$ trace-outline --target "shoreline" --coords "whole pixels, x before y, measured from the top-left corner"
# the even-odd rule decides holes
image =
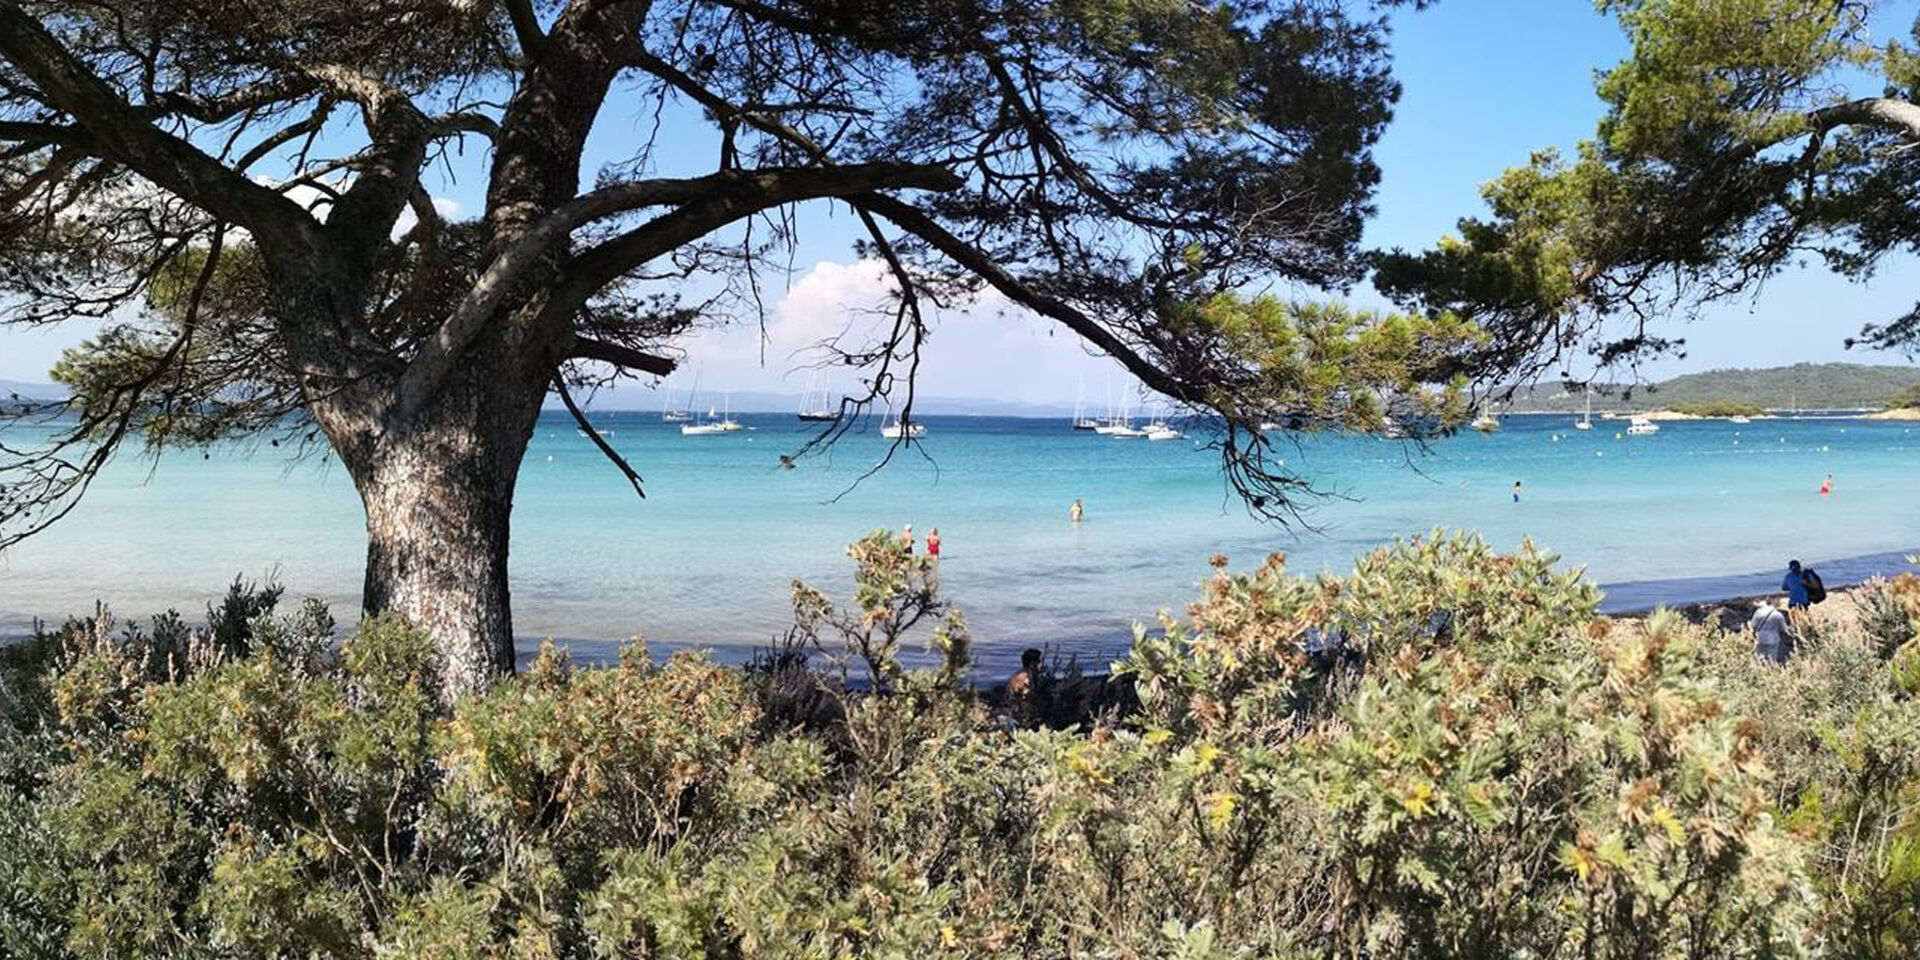
[[[1785,563],[1779,569],[1765,572],[1597,584],[1604,594],[1598,612],[1614,619],[1640,621],[1661,607],[1674,610],[1696,624],[1713,617],[1729,628],[1741,626],[1758,603],[1782,596],[1778,587]],[[976,685],[987,689],[1018,668],[1020,651],[1035,645],[1062,662],[1075,661],[1084,675],[1102,674],[1132,646],[1130,630],[1111,636],[1060,637],[1044,643],[982,643],[975,646]],[[1920,554],[1919,548],[1808,562],[1825,580],[1830,597],[1847,596],[1869,579],[1920,570],[1906,559]],[[570,652],[579,663],[611,663],[632,637],[604,638],[523,635],[516,638],[517,661],[523,666],[533,659],[547,639]],[[649,637],[646,642],[649,651],[662,658],[680,651],[705,651],[719,664],[740,667],[767,649],[765,643],[714,643]],[[31,630],[24,624],[0,624],[0,645],[31,638]],[[933,655],[917,648],[904,649],[903,663],[919,667],[933,662]],[[150,613],[133,618],[116,610],[114,617],[121,622],[143,622]],[[41,621],[56,629],[66,619]],[[1823,604],[1818,609],[1835,610],[1834,604]],[[1151,617],[1135,618],[1145,624]]]

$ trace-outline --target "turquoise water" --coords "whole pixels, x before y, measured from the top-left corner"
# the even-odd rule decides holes
[[[1355,555],[1392,538],[1438,526],[1476,528],[1503,549],[1530,535],[1603,584],[1634,582],[1619,602],[1685,601],[1763,585],[1789,555],[1820,563],[1876,555],[1835,569],[1866,572],[1920,547],[1920,425],[1854,420],[1667,422],[1656,436],[1615,438],[1624,421],[1597,421],[1591,433],[1574,432],[1567,417],[1510,416],[1503,432],[1443,439],[1424,454],[1394,441],[1333,437],[1306,441],[1288,460],[1339,496],[1318,501],[1308,515],[1320,532],[1288,532],[1253,521],[1222,486],[1213,454],[1188,441],[1120,440],[1067,429],[1063,421],[933,416],[922,456],[911,454],[847,492],[886,447],[876,425],[791,472],[776,465],[805,435],[790,415],[745,415],[742,433],[687,438],[649,413],[598,415],[647,482],[642,502],[561,414],[544,416],[525,465],[515,510],[512,570],[516,625],[528,646],[551,634],[594,656],[638,632],[660,645],[701,644],[734,659],[783,630],[792,577],[846,594],[845,544],[874,527],[940,528],[944,540],[943,585],[969,618],[993,665],[1025,646],[1052,642],[1070,651],[1108,652],[1162,608],[1181,609],[1218,551],[1249,568],[1271,551],[1286,551],[1295,570],[1345,569]],[[72,517],[0,558],[0,633],[90,610],[96,598],[138,616],[173,606],[194,615],[237,574],[278,577],[293,595],[324,596],[340,614],[356,609],[363,549],[360,508],[344,471],[321,460],[290,464],[274,450],[170,453],[157,464],[129,457],[111,468]],[[1067,506],[1078,496],[1088,507],[1084,524],[1067,523]],[[1824,499],[1816,488],[1830,471],[1837,489]],[[1522,502],[1512,503],[1509,486],[1523,481]]]

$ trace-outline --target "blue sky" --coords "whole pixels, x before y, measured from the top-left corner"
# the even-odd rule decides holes
[[[1544,146],[1570,147],[1591,132],[1602,108],[1593,93],[1594,72],[1619,60],[1627,49],[1618,29],[1581,0],[1446,0],[1426,12],[1397,16],[1393,47],[1404,95],[1376,155],[1385,175],[1377,198],[1380,214],[1366,232],[1368,246],[1420,249],[1451,230],[1458,217],[1481,213],[1480,184]],[[1751,301],[1721,305],[1691,324],[1668,328],[1688,340],[1686,358],[1659,361],[1639,372],[1648,379],[1720,366],[1768,366],[1800,361],[1903,362],[1901,357],[1845,350],[1841,341],[1863,323],[1895,316],[1920,299],[1920,269],[1906,260],[1888,265],[1872,284],[1853,284],[1817,269],[1794,271],[1771,282]],[[687,343],[690,370],[699,369],[705,389],[800,390],[807,376],[794,370],[812,356],[807,347],[848,324],[849,309],[877,301],[885,280],[875,265],[857,263],[851,251],[852,219],[843,211],[819,203],[804,212],[792,275],[766,278],[770,314],[764,338],[753,322],[702,332]],[[923,370],[922,389],[927,394],[1070,402],[1081,387],[1096,404],[1114,380],[1108,361],[1088,356],[1071,335],[993,301],[940,318]],[[60,351],[85,333],[69,330],[28,332],[0,329],[0,378],[39,381]],[[712,155],[711,137],[690,115],[666,118],[660,174],[703,173]],[[596,162],[617,157],[653,120],[639,105],[614,102],[595,131]],[[462,177],[463,182],[438,184],[435,193],[467,216],[478,208],[478,177]],[[644,406],[658,401],[629,388],[617,403]],[[1350,297],[1365,306],[1383,305],[1364,287]]]

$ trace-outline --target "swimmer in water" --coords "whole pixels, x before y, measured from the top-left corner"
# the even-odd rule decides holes
[[[1512,501],[1519,504],[1521,497],[1521,489],[1522,485],[1520,481],[1516,480],[1512,486]]]
[[[1825,495],[1831,495],[1833,484],[1833,477],[1831,473],[1827,473],[1819,489],[1820,494]]]
[[[1084,508],[1081,500],[1076,498],[1069,510],[1069,518],[1071,522],[1077,523],[1082,521],[1084,514]]]

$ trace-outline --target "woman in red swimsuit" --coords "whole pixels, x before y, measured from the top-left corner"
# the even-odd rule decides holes
[[[941,542],[939,532],[937,528],[931,528],[927,536],[925,542],[927,553],[929,556],[937,560],[940,554],[940,548]]]

